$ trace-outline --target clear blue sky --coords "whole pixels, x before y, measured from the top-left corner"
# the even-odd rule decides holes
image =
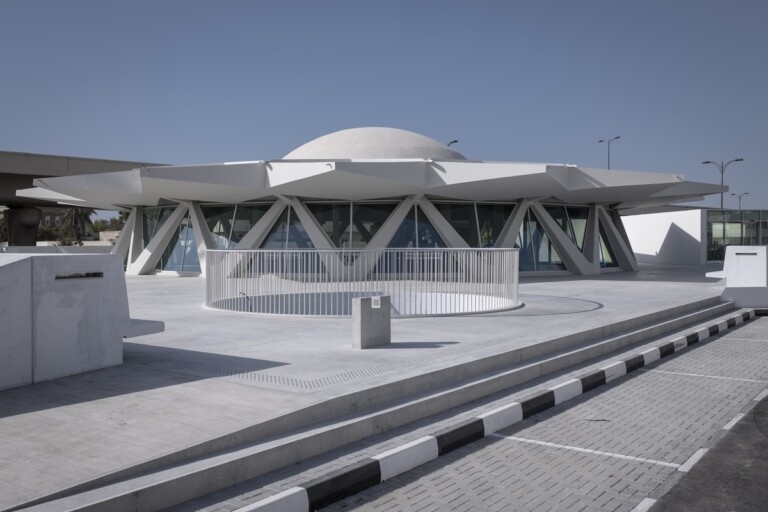
[[[604,168],[607,148],[596,140],[621,135],[611,146],[613,168],[677,173],[695,181],[719,182],[719,172],[701,160],[745,157],[725,173],[732,192],[751,192],[743,201],[745,208],[768,208],[768,3],[763,0],[538,1],[366,0],[333,1],[0,0],[0,150],[172,163],[198,163],[279,158],[302,143],[335,130],[361,126],[391,126],[415,131],[442,141],[460,139],[455,148],[474,159],[572,163]],[[726,206],[735,206],[736,199],[726,195]]]

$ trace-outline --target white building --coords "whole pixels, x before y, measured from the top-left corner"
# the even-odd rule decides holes
[[[129,275],[159,272],[202,272],[206,249],[239,249],[435,247],[519,247],[521,272],[562,271],[585,275],[613,269],[636,270],[637,264],[619,213],[627,209],[695,200],[721,191],[721,186],[685,181],[680,175],[587,168],[574,165],[471,160],[437,141],[415,133],[393,128],[356,128],[328,134],[299,147],[281,159],[191,166],[146,166],[127,171],[38,179],[35,188],[18,191],[18,195],[98,208],[130,210],[129,220],[113,251],[124,254]]]
[[[642,263],[675,264],[699,265],[711,262],[723,262],[726,246],[743,246],[768,245],[768,210],[735,210],[705,209],[690,207],[667,207],[640,211],[634,215],[626,215],[622,219],[637,260]]]

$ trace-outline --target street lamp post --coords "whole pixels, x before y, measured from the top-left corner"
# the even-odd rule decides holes
[[[731,193],[731,196],[737,196],[738,198],[738,209],[741,210],[741,203],[743,196],[748,195],[749,195],[749,192],[746,192],[742,193]]]
[[[744,160],[743,158],[736,158],[726,162],[719,162],[707,160],[702,162],[702,164],[710,164],[716,167],[719,171],[721,175],[721,187],[724,186],[724,173],[727,167],[732,163],[736,162],[740,162]],[[723,210],[723,200],[724,194],[721,190],[721,196],[720,209]]]
[[[460,142],[456,139],[454,139],[447,143],[447,147],[449,147],[454,144]]]
[[[621,138],[620,136],[616,136],[610,139],[602,139],[597,141],[598,143],[602,143],[606,142],[607,144],[607,168],[610,169],[610,143],[614,141]]]

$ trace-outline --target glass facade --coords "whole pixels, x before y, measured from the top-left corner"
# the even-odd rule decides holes
[[[261,249],[281,250],[294,249],[313,249],[314,245],[299,219],[291,207],[286,207],[277,222],[274,224],[269,233],[260,246]]]
[[[258,221],[272,205],[271,203],[242,203],[233,205],[201,205],[201,210],[213,237],[217,249],[233,249],[245,235]]]
[[[399,227],[389,244],[388,247],[393,248],[441,248],[446,247],[446,245],[424,213],[418,207],[413,206],[408,214]]]
[[[542,225],[532,210],[528,209],[523,223],[516,239],[515,247],[520,248],[519,261],[519,271],[540,271],[565,270],[566,268],[559,255],[545,231]]]
[[[768,210],[706,210],[707,251],[707,261],[723,261],[725,254],[725,248],[729,245],[768,245]]]
[[[395,201],[367,202],[309,201],[304,204],[335,247],[345,249],[365,249],[399,204]],[[470,247],[494,247],[515,207],[515,203],[491,203],[453,202],[434,200],[433,205]],[[275,203],[204,204],[200,207],[217,249],[233,249]],[[520,271],[537,271],[568,270],[534,210],[527,209],[513,245],[520,249]],[[760,211],[731,212],[711,211],[708,226],[713,246],[720,247],[727,243],[739,243],[743,239],[756,243],[768,239],[768,215],[761,217]],[[388,244],[389,248],[444,248],[446,244],[423,210],[413,205]],[[157,264],[156,269],[186,272],[200,272],[200,266],[194,233],[188,213],[183,219]],[[261,243],[260,248],[278,250],[316,248],[293,208],[286,207]],[[545,203],[544,209],[579,250],[583,250],[589,207]],[[144,208],[144,240],[146,246],[176,207]],[[600,268],[617,267],[618,263],[601,224],[600,229]]]
[[[502,230],[514,208],[515,203],[456,203],[435,201],[433,204],[443,217],[447,220],[470,247],[494,247]]]

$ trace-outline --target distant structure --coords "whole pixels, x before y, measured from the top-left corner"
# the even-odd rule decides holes
[[[768,245],[768,210],[741,210],[674,206],[668,207],[642,209],[623,217],[623,222],[638,261],[642,263],[702,265],[708,263],[723,262],[727,247],[736,246],[755,246]]]
[[[676,175],[588,168],[564,164],[496,162],[469,159],[448,146],[423,135],[395,128],[365,127],[331,133],[304,144],[280,159],[188,166],[142,165],[132,170],[34,179],[35,188],[18,191],[20,197],[58,201],[70,204],[131,211],[126,226],[113,251],[124,255],[128,274],[149,274],[157,272],[204,273],[206,249],[334,249],[519,247],[521,272],[566,272],[585,276],[611,270],[637,270],[637,264],[619,214],[621,210],[695,200],[722,190],[721,186],[687,181]]]
[[[137,162],[109,160],[62,156],[0,151],[0,222],[5,222],[10,246],[35,246],[38,225],[42,220],[52,226],[58,224],[52,212],[48,211],[48,216],[43,216],[43,208],[54,206],[66,208],[55,195],[44,198],[31,196],[21,197],[16,195],[17,190],[33,186],[33,180],[52,177],[121,171],[149,164]]]

